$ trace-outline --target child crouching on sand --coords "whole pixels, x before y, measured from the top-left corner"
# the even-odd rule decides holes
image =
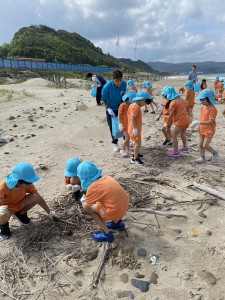
[[[22,225],[27,225],[31,224],[31,221],[27,214],[27,212],[37,204],[45,211],[50,219],[58,218],[54,211],[51,211],[48,206],[44,199],[38,194],[37,190],[33,184],[40,179],[34,170],[31,164],[26,162],[22,162],[17,164],[13,167],[12,172],[6,176],[5,180],[0,183],[0,241],[5,239],[9,239],[11,232],[9,226],[9,221],[12,216],[18,220]]]
[[[68,194],[72,194],[72,200],[78,201],[80,197],[80,189],[81,189],[80,185],[80,181],[77,175],[77,168],[78,166],[81,162],[78,158],[74,157],[75,158],[71,158],[66,161],[66,168],[64,174],[64,181],[66,185],[66,188],[68,192]]]
[[[167,100],[167,96],[166,96],[168,88],[168,86],[164,86],[161,93],[163,95],[164,99],[164,101],[162,105],[162,109],[159,115],[157,116],[156,121],[158,121],[163,114],[163,116],[162,129],[161,129],[165,137],[165,142],[164,140],[163,145],[167,146],[171,146],[172,145],[171,136],[171,127],[173,122],[171,118],[171,120],[169,124],[168,121],[169,111],[166,107],[169,101]]]
[[[81,182],[82,191],[86,191],[86,195],[83,198],[82,206],[85,212],[91,215],[94,220],[100,227],[101,231],[92,233],[92,238],[99,242],[111,242],[114,240],[114,236],[112,230],[117,229],[121,230],[125,228],[125,225],[122,219],[128,208],[128,201],[129,203],[128,195],[121,185],[110,176],[102,175],[102,170],[96,167],[95,164],[89,161],[85,161],[80,164],[79,165],[77,170],[78,176]]]
[[[218,158],[218,152],[215,150],[210,146],[209,145],[215,133],[216,127],[216,122],[217,110],[215,106],[214,105],[216,102],[213,95],[212,91],[210,89],[206,88],[200,92],[198,98],[201,102],[202,106],[200,110],[200,121],[196,121],[192,122],[191,127],[192,129],[199,125],[199,142],[200,158],[195,161],[195,163],[199,164],[207,162],[206,161],[205,154],[205,150],[209,151],[212,155],[211,160],[212,162],[216,162]]]
[[[137,93],[133,90],[129,90],[122,98],[123,102],[120,106],[118,111],[119,129],[122,133],[123,132],[125,139],[123,145],[123,147],[121,151],[121,155],[125,157],[129,155],[129,145],[130,137],[128,133],[128,117],[127,115],[128,109],[131,103],[133,103],[133,98],[135,98],[136,94]]]
[[[174,127],[171,132],[171,135],[174,149],[167,152],[167,156],[170,157],[178,157],[182,154],[180,153],[184,153],[188,152],[188,149],[186,143],[186,130],[189,126],[190,122],[190,118],[187,109],[186,105],[183,99],[181,99],[179,94],[175,91],[174,87],[168,87],[167,91],[166,92],[167,100],[170,101],[166,105],[166,109],[169,109],[169,114],[167,122],[165,125],[167,128],[170,123],[173,119]],[[177,138],[180,134],[182,142],[183,143],[183,147],[178,149],[178,142]]]

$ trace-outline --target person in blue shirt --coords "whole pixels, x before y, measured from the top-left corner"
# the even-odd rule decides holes
[[[113,79],[107,82],[104,86],[102,90],[102,101],[104,102],[106,109],[106,113],[107,121],[110,131],[112,139],[112,143],[114,144],[114,151],[119,153],[120,149],[118,143],[118,139],[115,139],[112,134],[112,116],[118,116],[118,111],[119,107],[122,102],[122,97],[126,92],[127,83],[123,80],[123,75],[121,71],[116,69],[113,73]]]
[[[192,70],[190,73],[189,71],[188,80],[191,80],[194,84],[197,80],[197,76],[198,74],[196,70],[196,65],[192,65]]]

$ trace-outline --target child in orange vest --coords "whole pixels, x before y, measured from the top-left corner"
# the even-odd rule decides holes
[[[143,161],[139,158],[143,156],[139,154],[139,151],[141,143],[142,120],[142,115],[141,108],[146,104],[144,103],[150,104],[152,100],[152,96],[145,90],[140,90],[137,94],[135,98],[133,98],[134,103],[129,106],[128,113],[128,133],[131,139],[134,143],[134,154],[131,163],[136,164],[143,164]]]
[[[215,150],[210,146],[209,145],[215,133],[216,127],[216,122],[217,110],[214,105],[216,102],[214,98],[213,94],[211,90],[207,88],[207,89],[202,90],[199,94],[198,98],[201,102],[202,106],[200,112],[200,121],[196,121],[192,122],[191,127],[192,129],[199,125],[199,142],[200,158],[195,161],[195,163],[199,164],[207,162],[206,161],[205,154],[205,150],[209,151],[212,155],[211,160],[212,162],[216,162],[218,158],[218,152]]]
[[[119,129],[122,133],[123,132],[125,138],[121,152],[122,156],[127,157],[129,154],[129,145],[130,137],[128,133],[128,117],[127,115],[128,109],[131,103],[133,103],[133,98],[135,98],[136,94],[137,93],[133,90],[129,90],[122,98],[123,102],[120,106],[118,111]]]
[[[81,162],[78,158],[74,157],[69,159],[66,162],[66,168],[64,174],[64,181],[66,185],[66,188],[68,192],[68,196],[70,194],[72,194],[72,200],[76,200],[75,201],[79,200],[80,196],[80,182],[78,177],[77,176],[77,168],[78,166]]]
[[[186,89],[185,94],[186,98],[185,99],[185,103],[187,107],[190,118],[192,119],[193,115],[194,102],[195,98],[194,86],[192,81],[190,80],[188,80],[185,84]]]
[[[127,83],[127,90],[134,90],[137,94],[137,89],[133,81],[134,80],[128,80]]]
[[[169,109],[169,116],[167,122],[165,125],[166,128],[170,124],[171,120],[173,120],[174,126],[171,133],[173,144],[174,149],[170,151],[167,152],[167,156],[170,157],[178,157],[182,154],[180,153],[184,153],[188,152],[188,149],[186,143],[186,130],[189,126],[190,122],[190,118],[187,109],[185,102],[181,99],[179,94],[175,91],[174,87],[168,87],[167,91],[166,92],[167,100],[169,100],[168,104],[166,106],[167,109]],[[183,147],[178,149],[178,142],[177,138],[180,134],[182,142],[183,143]]]
[[[155,111],[153,105],[154,104],[156,108],[158,107],[156,103],[154,102],[153,98],[152,85],[150,81],[144,81],[143,83],[144,87],[148,93],[152,96],[152,100],[150,104],[152,110],[151,113],[154,114],[155,114]],[[148,112],[147,105],[148,104],[145,104],[145,108],[144,112]]]

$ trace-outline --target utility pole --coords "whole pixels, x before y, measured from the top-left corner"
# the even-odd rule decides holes
[[[134,59],[136,62],[136,58],[137,48],[137,39],[135,44],[134,51]]]
[[[119,58],[119,36],[118,34],[118,38],[116,42],[117,54],[117,58]]]

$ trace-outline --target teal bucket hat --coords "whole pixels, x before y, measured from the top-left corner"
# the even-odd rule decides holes
[[[135,86],[133,80],[128,80],[127,83],[128,86]]]
[[[81,163],[80,163],[77,169],[77,174],[81,182],[81,187],[83,191],[86,191],[89,187],[91,183],[102,176],[102,169],[95,166],[95,164],[90,161],[85,161]]]
[[[146,88],[152,88],[152,85],[150,81],[144,81],[143,84],[145,87]]]
[[[75,158],[71,158],[66,161],[66,168],[64,174],[65,176],[72,177],[77,176],[77,168],[78,166],[81,162],[78,158],[74,157]]]
[[[127,99],[128,98],[132,104],[134,101],[133,100],[136,96],[137,93],[133,90],[130,90],[124,94],[122,98],[123,101],[126,101]]]
[[[162,89],[161,95],[162,94],[163,96],[167,96],[169,86],[164,86]]]
[[[174,87],[170,86],[168,88],[167,95],[167,99],[170,101],[176,98],[180,97],[180,95],[175,91]]]
[[[133,98],[133,102],[134,101],[145,99],[153,99],[153,95],[152,97],[146,90],[142,90],[137,93],[135,98]]]
[[[199,93],[199,94],[197,98],[197,99],[202,100],[206,98],[208,98],[211,103],[211,104],[215,104],[216,102],[214,98],[214,96],[212,90],[208,88],[204,89]]]
[[[22,162],[17,164],[12,168],[12,172],[6,176],[6,184],[9,189],[11,189],[15,187],[19,179],[29,183],[33,183],[39,180],[40,179],[33,168],[33,167],[30,163],[24,162]]]
[[[192,81],[191,80],[187,80],[189,81],[186,81],[185,86],[189,89],[194,89],[194,85]]]

